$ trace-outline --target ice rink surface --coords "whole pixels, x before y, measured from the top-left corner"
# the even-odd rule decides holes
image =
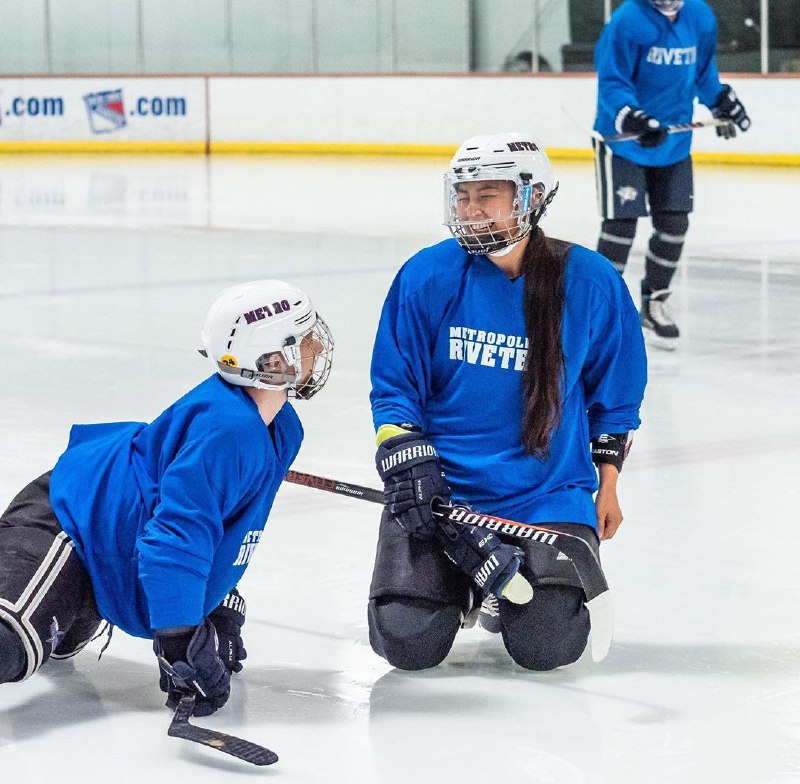
[[[675,280],[674,312],[684,335],[677,353],[649,352],[650,377],[640,429],[619,486],[626,523],[601,552],[617,612],[615,643],[607,660],[595,666],[586,656],[573,666],[542,674],[526,672],[510,661],[499,638],[478,628],[462,631],[443,666],[421,673],[399,673],[370,651],[365,606],[380,510],[375,505],[291,485],[282,488],[256,556],[241,586],[248,603],[246,666],[224,711],[199,723],[265,744],[281,755],[278,765],[261,770],[166,734],[168,719],[149,642],[117,633],[99,662],[100,639],[70,662],[53,662],[24,684],[0,687],[0,768],[4,781],[165,782],[273,781],[402,784],[496,782],[555,784],[781,784],[800,781],[800,492],[800,170],[702,167],[696,170],[696,204],[684,259]],[[5,356],[0,399],[0,505],[53,464],[65,446],[71,423],[151,419],[208,373],[195,349],[204,312],[217,291],[237,282],[269,276],[291,280],[309,292],[337,338],[334,371],[323,394],[297,406],[307,434],[295,469],[376,486],[367,368],[379,310],[393,275],[411,252],[441,239],[441,176],[446,160],[272,157],[3,158],[0,164],[0,336]],[[554,164],[562,187],[543,225],[547,233],[594,247],[598,226],[591,164]],[[637,291],[649,227],[642,221],[625,280]]]

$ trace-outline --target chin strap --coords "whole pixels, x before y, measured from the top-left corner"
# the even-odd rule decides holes
[[[530,234],[530,228],[525,233],[518,237],[513,239],[507,246],[495,251],[487,252],[486,255],[492,258],[500,258],[506,256],[513,250],[517,243]]]

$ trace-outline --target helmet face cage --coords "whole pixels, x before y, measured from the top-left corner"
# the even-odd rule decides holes
[[[317,313],[317,319],[313,328],[305,334],[310,338],[310,342],[321,345],[321,349],[315,351],[310,374],[304,383],[299,387],[291,386],[289,390],[289,396],[304,400],[308,400],[320,391],[327,381],[332,367],[332,354],[334,346],[334,339],[326,322]],[[302,340],[298,350],[298,356],[302,349]]]
[[[316,321],[313,327],[300,334],[287,336],[280,351],[267,352],[256,359],[256,372],[246,374],[252,379],[253,385],[258,388],[274,390],[287,389],[290,397],[307,400],[317,393],[326,384],[332,365],[333,337],[325,321],[316,313]],[[303,377],[304,354],[309,346],[313,346],[313,358],[308,376],[301,385],[297,386],[298,379]]]
[[[531,230],[543,213],[545,189],[544,182],[532,183],[530,176],[512,171],[475,166],[451,169],[444,174],[444,223],[461,245],[468,253],[482,255],[499,251],[523,239]],[[462,184],[482,181],[508,182],[514,187],[515,193],[510,213],[506,215],[488,216],[479,221],[462,220],[459,216],[458,201],[459,189]],[[500,221],[506,226],[497,226]],[[509,228],[508,222],[515,224]]]

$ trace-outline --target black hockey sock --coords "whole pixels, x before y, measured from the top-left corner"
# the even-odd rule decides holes
[[[607,219],[602,222],[597,248],[599,253],[609,259],[617,270],[622,273],[626,265],[631,246],[635,236],[637,219]]]
[[[0,684],[16,680],[23,672],[26,662],[26,658],[22,642],[17,634],[0,620]]]
[[[656,291],[668,289],[677,267],[682,251],[686,233],[688,229],[688,217],[686,213],[667,212],[653,214],[652,220],[654,230],[649,242],[645,265],[645,277],[647,288],[651,291]]]

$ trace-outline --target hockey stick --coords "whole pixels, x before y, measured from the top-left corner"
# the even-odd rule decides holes
[[[668,134],[680,133],[692,131],[699,128],[724,126],[733,124],[732,120],[715,118],[710,120],[695,121],[687,123],[664,126]],[[596,131],[592,131],[592,136],[600,142],[607,143],[636,140],[641,136],[641,133],[625,133],[609,136],[602,136]]]
[[[613,632],[613,620],[609,588],[597,556],[589,544],[578,536],[550,529],[545,526],[525,524],[490,515],[481,514],[463,505],[435,502],[432,508],[434,515],[440,520],[465,525],[472,525],[553,548],[570,561],[586,597],[586,606],[590,613],[592,631],[592,657],[595,662],[605,658],[610,649]],[[329,479],[301,472],[290,470],[285,477],[286,481],[338,494],[384,504],[383,493],[376,489]]]
[[[202,744],[258,766],[264,766],[273,764],[278,761],[278,757],[273,751],[243,739],[223,733],[199,727],[189,723],[195,704],[196,694],[187,694],[181,698],[169,727],[168,736],[181,738]]]
[[[287,481],[351,497],[359,498],[380,504],[384,503],[383,492],[375,489],[336,481],[317,476],[290,470],[285,477]],[[529,583],[522,575],[516,574],[504,589],[503,596],[516,604],[526,604],[532,597],[532,589]],[[440,540],[444,545],[446,538],[452,538],[457,533],[456,529],[446,524],[441,525]]]
[[[381,490],[337,481],[306,473],[289,470],[285,477],[285,481],[351,497],[358,498],[379,504],[384,504],[384,495]]]

